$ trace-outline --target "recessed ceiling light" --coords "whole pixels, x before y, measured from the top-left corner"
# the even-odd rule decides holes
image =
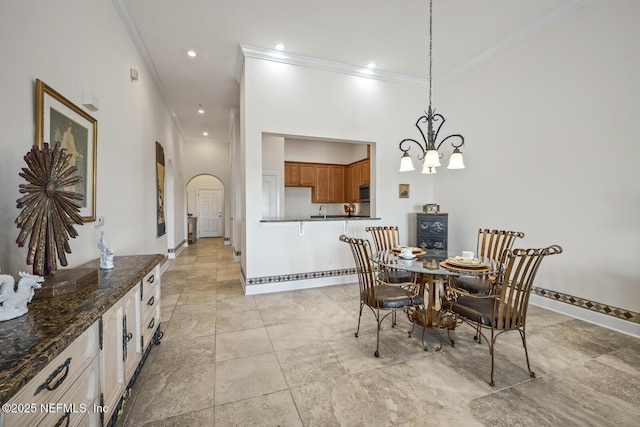
[[[376,66],[375,62],[370,62],[367,66],[367,68],[372,69],[376,67]]]
[[[280,43],[279,43],[275,45],[275,49],[279,51],[283,51],[284,49],[284,45]]]
[[[200,114],[204,114],[204,111],[201,106],[200,106],[198,110],[199,115]]]
[[[187,53],[188,56],[193,58],[197,56],[197,53],[193,50],[188,50]]]
[[[208,132],[204,131],[206,132],[203,132],[203,136],[208,136]]]

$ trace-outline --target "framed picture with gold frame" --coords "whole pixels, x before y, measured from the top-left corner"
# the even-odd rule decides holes
[[[399,184],[399,198],[409,198],[410,194],[410,185],[408,184]]]
[[[97,120],[39,79],[36,79],[36,136],[35,145],[40,149],[45,141],[52,146],[58,141],[66,152],[71,155],[69,159],[70,165],[77,167],[77,173],[81,178],[80,182],[65,189],[84,195],[80,205],[80,214],[84,222],[90,222],[95,221],[96,192],[97,126]]]

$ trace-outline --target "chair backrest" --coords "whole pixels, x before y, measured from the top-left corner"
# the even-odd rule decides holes
[[[359,285],[361,301],[369,306],[376,307],[376,270],[370,258],[374,255],[372,251],[370,241],[363,239],[349,237],[345,235],[341,235],[339,239],[343,242],[349,244],[355,261]]]
[[[512,249],[516,238],[523,238],[525,233],[514,231],[495,230],[483,229],[479,229],[477,241],[477,256],[482,257],[486,257],[493,260],[499,260],[506,249],[507,250]]]
[[[562,253],[562,248],[556,244],[548,247],[539,249],[520,249],[506,250],[501,259],[503,270],[498,276],[497,283],[500,288],[499,297],[495,301],[494,309],[496,324],[496,329],[516,329],[524,327],[529,297],[533,286],[534,280],[541,263],[545,256]]]
[[[377,252],[384,250],[391,250],[399,245],[399,238],[398,236],[399,232],[397,226],[373,226],[369,227],[366,227],[364,231],[371,232],[374,243]]]

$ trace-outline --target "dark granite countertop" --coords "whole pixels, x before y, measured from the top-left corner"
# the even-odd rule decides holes
[[[75,292],[50,298],[34,299],[28,306],[28,313],[18,318],[0,322],[0,403],[5,403],[66,348],[75,339],[79,336],[158,264],[165,259],[164,255],[157,254],[153,255],[114,256],[114,268],[110,270],[99,270],[99,260],[92,261],[77,268],[98,270],[98,281],[87,285]]]

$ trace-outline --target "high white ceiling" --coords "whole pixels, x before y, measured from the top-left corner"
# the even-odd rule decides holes
[[[429,0],[113,0],[139,49],[185,138],[202,138],[203,131],[208,131],[208,138],[228,139],[230,112],[239,106],[239,85],[235,78],[240,44],[272,50],[278,42],[284,44],[286,52],[361,67],[375,61],[378,70],[427,79],[428,73]],[[591,0],[433,0],[433,81],[454,77],[476,63],[566,15]],[[189,58],[185,52],[190,49],[197,51],[197,58]],[[204,115],[197,114],[199,104],[205,111]]]

